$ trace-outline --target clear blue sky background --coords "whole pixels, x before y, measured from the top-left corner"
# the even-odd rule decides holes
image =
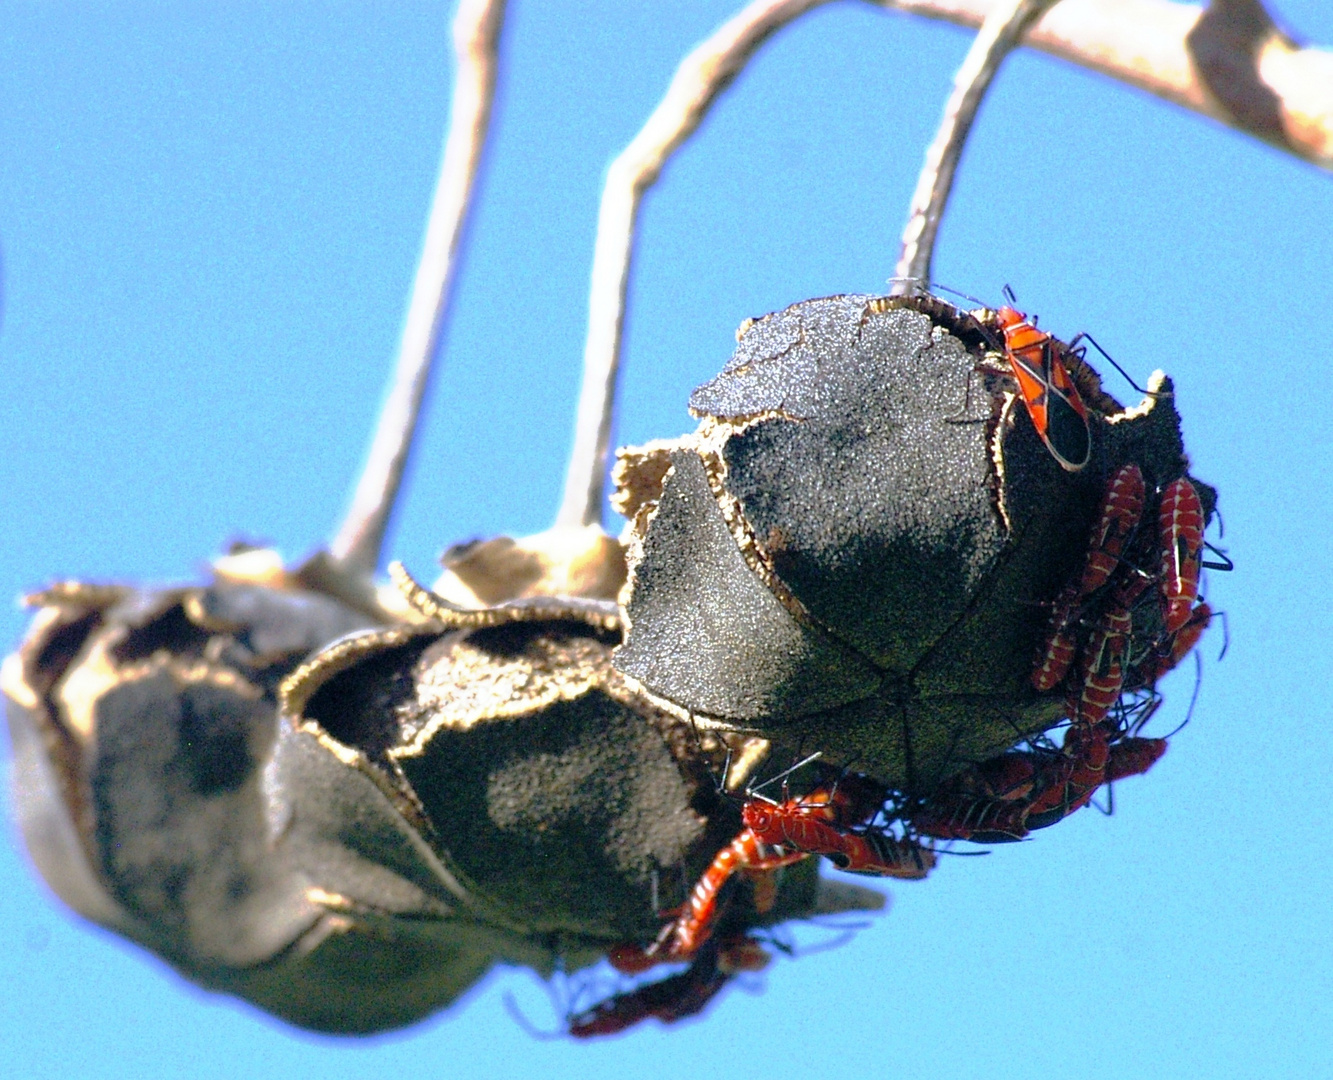
[[[1122,785],[1113,818],[1089,812],[983,859],[947,860],[927,883],[894,885],[894,909],[845,947],[774,964],[760,993],[731,992],[705,1021],[590,1046],[530,1040],[504,1012],[507,989],[537,1023],[555,1024],[544,992],[524,973],[494,977],[453,1013],[379,1041],[336,1041],[296,1034],[242,1005],[192,989],[149,956],[68,916],[30,875],[10,829],[0,850],[0,1074],[25,1077],[696,1076],[1306,1077],[1333,1074],[1333,873],[1327,853],[1333,754],[1329,675],[1333,427],[1326,401],[1333,285],[1333,177],[1182,111],[1046,58],[1021,54],[1007,65],[973,135],[938,249],[937,280],[990,299],[1006,284],[1057,333],[1089,330],[1140,379],[1159,365],[1176,377],[1196,475],[1219,486],[1236,573],[1209,580],[1208,599],[1228,613],[1231,651],[1219,664],[1220,631],[1209,633],[1196,715],[1149,777]],[[155,581],[188,577],[234,533],[271,540],[296,558],[331,533],[360,460],[396,343],[437,164],[450,83],[447,4],[193,4],[11,0],[0,13],[0,241],[5,285],[0,342],[0,597],[63,575]],[[555,510],[570,433],[601,173],[657,102],[679,57],[732,11],[730,0],[676,0],[670,5],[512,1],[493,148],[424,439],[391,550],[423,573],[449,541],[545,528]],[[738,321],[814,295],[883,289],[922,154],[969,38],[963,31],[846,3],[818,12],[771,41],[647,200],[629,322],[620,442],[686,431],[685,395],[726,360]],[[1284,0],[1280,9],[1294,31],[1333,45],[1333,14],[1321,0]],[[1194,679],[1190,664],[1167,681],[1163,732],[1183,717]],[[5,606],[0,633],[15,642],[25,618]]]

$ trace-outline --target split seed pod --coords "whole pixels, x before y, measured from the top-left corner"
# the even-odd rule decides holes
[[[661,927],[661,911],[681,905],[701,871],[740,828],[739,803],[719,793],[714,783],[733,750],[744,754],[746,740],[703,734],[632,689],[610,664],[620,620],[613,603],[538,597],[466,613],[394,569],[424,624],[358,633],[331,645],[294,674],[283,687],[284,710],[292,722],[291,745],[353,771],[425,845],[418,858],[451,893],[458,910],[444,924],[472,921],[510,942],[497,956],[548,974],[594,963],[614,942],[652,938]],[[756,905],[753,896],[733,905],[724,928],[740,931],[818,912],[879,907],[883,898],[860,889],[819,882],[813,863],[780,876],[776,896]]]
[[[294,1024],[331,1033],[366,1033],[404,1026],[449,1005],[500,961],[527,966],[545,975],[591,964],[615,941],[656,932],[658,905],[674,905],[715,851],[740,826],[737,806],[716,792],[711,774],[727,757],[722,740],[708,735],[704,754],[693,731],[625,686],[608,661],[617,637],[614,604],[567,600],[553,621],[533,623],[531,606],[477,616],[470,631],[447,630],[431,613],[414,612],[396,592],[358,602],[319,586],[319,573],[283,573],[272,553],[251,552],[219,561],[217,578],[208,585],[156,588],[63,583],[29,598],[40,609],[24,642],[4,667],[19,823],[33,860],[51,887],[78,913],[148,948],[203,987],[236,994]],[[811,867],[786,873],[763,917],[750,902],[733,905],[737,930],[819,911],[874,907],[879,895],[819,882]],[[278,715],[281,689],[293,715]]]
[[[3,682],[15,759],[15,804],[22,834],[38,869],[60,898],[85,917],[142,944],[202,985],[241,994],[296,1022],[315,1023],[326,997],[342,992],[330,964],[328,912],[314,891],[317,879],[302,871],[302,842],[289,826],[293,792],[272,785],[268,770],[279,740],[278,685],[312,650],[350,631],[380,624],[393,617],[369,596],[360,603],[336,596],[282,569],[274,552],[247,550],[219,560],[215,580],[205,585],[163,588],[65,582],[27,598],[39,610],[24,642],[5,662]]]
[[[627,634],[614,665],[658,702],[703,726],[746,732],[850,762],[894,788],[922,795],[970,762],[981,761],[1050,726],[1064,714],[1060,694],[1039,694],[1028,684],[1055,597],[1079,566],[1105,479],[1126,461],[1138,462],[1151,483],[1161,485],[1188,472],[1170,381],[1158,374],[1143,405],[1127,410],[1101,391],[1095,372],[1069,354],[1089,412],[1091,447],[1088,467],[1067,472],[1046,449],[1002,368],[1001,337],[986,311],[968,315],[933,297],[881,298],[853,295],[806,301],[742,326],[732,361],[689,399],[700,426],[691,436],[620,452],[615,506],[631,520],[629,580],[622,594]],[[1197,481],[1210,514],[1216,496]]]

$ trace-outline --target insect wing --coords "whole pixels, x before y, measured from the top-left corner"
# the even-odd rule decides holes
[[[1049,346],[1045,350],[1048,393],[1046,403],[1047,429],[1043,440],[1061,465],[1068,471],[1077,471],[1086,465],[1090,456],[1090,437],[1087,410],[1062,361]]]
[[[1020,313],[1006,306],[999,311],[1006,352],[1023,398],[1038,435],[1062,467],[1068,471],[1078,471],[1086,465],[1090,455],[1090,439],[1087,410],[1049,335],[1039,330]]]

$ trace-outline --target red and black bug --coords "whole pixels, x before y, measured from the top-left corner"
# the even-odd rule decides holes
[[[1104,721],[1095,725],[1077,721],[1069,726],[1061,750],[1042,748],[1009,752],[967,769],[910,816],[911,826],[922,834],[939,838],[991,843],[1024,839],[1033,830],[1047,827],[1089,804],[1100,785],[1144,773],[1166,752],[1167,740],[1124,736],[1118,722]]]
[[[769,846],[793,849],[805,855],[824,855],[842,870],[910,880],[925,878],[934,864],[934,853],[909,838],[899,839],[882,829],[862,826],[883,807],[886,792],[878,790],[867,798],[868,790],[878,786],[857,774],[849,774],[835,784],[818,788],[803,798],[775,802],[753,797],[742,812],[747,830]]]
[[[1007,303],[995,311],[995,319],[1003,336],[1004,350],[1035,430],[1051,454],[1064,469],[1071,472],[1080,470],[1090,461],[1091,441],[1087,409],[1061,357],[1059,345],[1050,334],[1037,328],[1034,321]],[[1006,295],[1012,300],[1012,294],[1006,289]]]
[[[1044,693],[1065,684],[1071,721],[1098,724],[1125,689],[1149,689],[1193,648],[1211,619],[1211,608],[1198,600],[1203,548],[1204,513],[1197,490],[1188,478],[1180,477],[1167,484],[1157,497],[1156,530],[1140,529],[1150,499],[1140,467],[1132,462],[1121,467],[1108,483],[1080,576],[1064,589],[1054,604],[1047,641],[1030,677],[1034,688]],[[1146,644],[1135,638],[1136,611],[1152,615],[1144,621],[1156,628]]]
[[[752,946],[762,952],[762,948],[748,939],[737,939],[744,965],[740,968],[731,968],[724,960],[733,943],[703,949],[684,972],[610,997],[570,1018],[567,1025],[568,1035],[580,1039],[602,1037],[620,1033],[645,1020],[654,1018],[668,1025],[700,1013],[729,982],[736,970],[754,970],[754,963],[748,963]]]
[[[772,801],[752,792],[741,814],[745,827],[717,856],[701,876],[680,914],[647,947],[631,942],[619,944],[608,952],[609,963],[624,974],[638,974],[660,963],[690,960],[711,935],[719,913],[719,894],[735,874],[744,871],[773,871],[816,855],[825,855],[843,870],[913,880],[924,878],[934,866],[934,852],[909,838],[899,839],[882,829],[866,826],[884,805],[886,792],[867,777],[848,773],[834,783],[821,785],[803,797]]]
[[[1004,293],[1007,303],[994,310],[984,308],[972,313],[988,339],[1002,348],[1018,390],[1036,432],[1052,455],[1066,471],[1076,472],[1086,467],[1091,455],[1091,437],[1087,407],[1064,361],[1066,355],[1079,359],[1083,353],[1064,344],[1036,326],[1036,320],[1017,310],[1013,290],[1005,285]],[[976,298],[944,286],[935,286],[981,305]],[[993,337],[997,330],[1000,336],[999,342]]]
[[[1074,660],[1077,647],[1074,624],[1080,603],[1103,587],[1117,570],[1126,544],[1137,527],[1143,512],[1145,489],[1142,471],[1132,463],[1121,468],[1108,485],[1099,516],[1090,538],[1084,566],[1079,579],[1068,586],[1055,601],[1047,645],[1032,675],[1033,687],[1043,692],[1051,690],[1064,680]]]
[[[1045,693],[1064,685],[1069,726],[1062,749],[1043,746],[1010,752],[969,767],[907,816],[912,828],[927,836],[988,842],[1019,839],[1087,805],[1100,785],[1145,772],[1164,754],[1168,741],[1137,736],[1156,704],[1152,686],[1196,645],[1212,614],[1208,605],[1197,600],[1202,566],[1229,569],[1230,563],[1203,563],[1205,516],[1197,489],[1187,477],[1176,478],[1159,491],[1148,490],[1140,466],[1130,462],[1119,468],[1108,483],[1080,574],[1061,592],[1053,607],[1047,643],[1030,676],[1034,688]],[[1156,503],[1156,529],[1140,527],[1153,499]],[[1126,693],[1138,697],[1139,706],[1127,705]]]
[[[1163,491],[1159,512],[1159,532],[1162,561],[1160,586],[1164,601],[1164,620],[1167,632],[1174,635],[1190,621],[1198,594],[1203,548],[1204,513],[1197,491],[1187,478],[1180,478],[1171,482]]]

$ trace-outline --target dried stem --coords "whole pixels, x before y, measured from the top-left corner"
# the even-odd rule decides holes
[[[1035,23],[1022,38],[1024,43],[1104,74],[1216,119],[1325,168],[1333,168],[1333,51],[1299,46],[1275,27],[1257,0],[1214,0],[1208,7],[1165,0],[1060,0]],[[638,203],[669,157],[697,127],[707,109],[767,36],[824,0],[758,0],[735,17],[683,61],[665,98],[638,136],[610,167],[602,202],[594,263],[584,375],[573,451],[556,526],[599,524],[627,288]],[[1024,7],[1009,0],[867,0],[879,6],[976,27],[998,8]],[[926,278],[938,212],[930,225],[925,217],[897,273]],[[940,150],[940,164],[929,183],[941,213],[955,163]],[[958,147],[967,132],[961,109],[952,123]],[[925,259],[925,269],[904,269]]]
[[[575,439],[556,527],[574,527],[600,524],[620,353],[626,294],[633,252],[637,212],[644,192],[655,182],[668,158],[696,129],[713,103],[764,41],[778,29],[828,0],[755,0],[688,55],[677,70],[665,96],[637,136],[609,167],[600,209],[592,275],[588,331],[584,359],[584,376],[577,414]]]
[[[460,246],[491,113],[498,68],[498,44],[506,0],[461,0],[453,26],[456,72],[449,128],[441,167],[395,369],[369,453],[348,512],[330,547],[331,562],[341,574],[367,578],[375,572],[417,428],[423,399],[448,312]]]
[[[901,252],[895,272],[894,293],[903,295],[928,286],[935,242],[964,145],[985,94],[1008,53],[1018,46],[1024,32],[1055,0],[1005,0],[991,9],[959,70],[936,137],[926,152],[925,161],[909,209],[909,218],[903,234]]]
[[[1333,169],[1333,50],[1301,45],[1277,28],[1257,0],[1215,0],[1207,5],[1158,0],[1061,0],[1027,33],[1024,44],[1096,71],[1207,116],[1326,169]],[[1000,0],[876,0],[882,7],[977,27]]]

